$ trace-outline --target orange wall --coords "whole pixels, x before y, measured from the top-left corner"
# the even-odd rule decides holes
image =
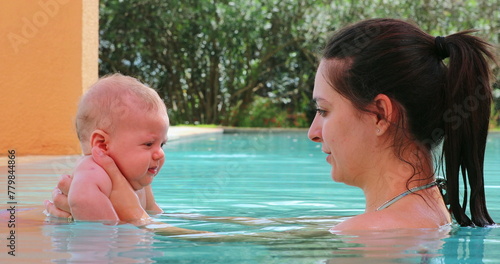
[[[82,152],[74,130],[73,121],[78,100],[84,89],[98,78],[97,66],[98,34],[97,24],[98,16],[98,1],[78,0],[18,0],[14,1],[0,1],[0,156],[5,156],[8,149],[15,149],[17,155],[29,155],[76,154]]]

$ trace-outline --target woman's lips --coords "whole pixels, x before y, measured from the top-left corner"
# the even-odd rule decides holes
[[[327,163],[332,164],[330,163],[331,155],[331,154],[328,154],[326,158]]]
[[[326,154],[327,154],[326,160],[328,164],[329,162],[331,164],[330,160],[332,155],[331,156],[331,152],[327,151],[326,152],[323,148],[322,151]]]

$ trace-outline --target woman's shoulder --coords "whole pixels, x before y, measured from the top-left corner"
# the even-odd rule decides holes
[[[431,228],[438,227],[440,225],[429,219],[420,215],[416,212],[414,213],[407,210],[394,210],[397,208],[388,208],[380,211],[370,212],[355,216],[346,220],[332,228],[332,231],[364,230],[382,230],[406,228]]]
[[[334,231],[362,230],[371,230],[392,229],[395,225],[398,226],[400,225],[398,220],[393,215],[386,212],[378,211],[361,214],[350,218],[340,223],[331,229]]]

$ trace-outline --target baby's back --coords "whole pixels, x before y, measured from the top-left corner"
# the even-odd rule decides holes
[[[73,217],[78,220],[87,220],[91,221],[100,220],[115,220],[117,217],[109,199],[112,187],[112,183],[109,177],[106,173],[104,169],[94,162],[91,156],[84,156],[78,161],[73,174],[73,178],[68,196],[68,201]]]

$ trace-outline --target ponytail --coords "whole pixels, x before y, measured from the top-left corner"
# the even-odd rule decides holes
[[[488,131],[492,97],[490,82],[491,73],[488,65],[487,58],[494,60],[494,56],[488,49],[490,45],[476,37],[469,35],[470,31],[465,31],[445,37],[436,37],[437,54],[440,59],[444,58],[443,54],[449,53],[448,68],[444,83],[444,123],[444,137],[442,153],[445,163],[445,172],[447,180],[447,194],[450,205],[450,209],[457,223],[463,226],[485,226],[494,224],[486,208],[483,167],[485,149]],[[461,172],[464,192],[462,206],[459,200],[460,195],[459,190],[460,173]],[[466,211],[469,191],[471,219],[467,216]]]

